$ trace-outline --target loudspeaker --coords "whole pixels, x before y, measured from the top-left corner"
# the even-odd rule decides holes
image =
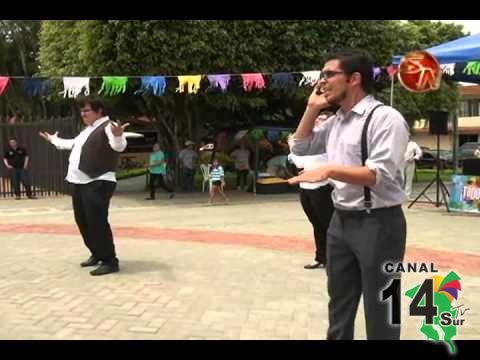
[[[448,112],[440,111],[433,111],[428,113],[429,121],[429,133],[433,135],[447,135],[448,133],[448,117],[449,113]]]
[[[466,159],[464,160],[463,161],[463,175],[480,176],[480,159]]]

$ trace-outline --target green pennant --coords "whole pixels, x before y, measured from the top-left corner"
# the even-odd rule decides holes
[[[287,139],[290,133],[289,131],[282,131],[281,134],[280,138],[282,141]]]
[[[264,131],[261,129],[254,129],[252,132],[252,134],[255,140],[257,140],[257,141],[262,139],[263,137],[264,139]]]
[[[104,80],[100,89],[99,94],[105,91],[105,95],[108,96],[114,96],[125,93],[128,80],[128,77],[121,77],[105,76],[101,78]]]

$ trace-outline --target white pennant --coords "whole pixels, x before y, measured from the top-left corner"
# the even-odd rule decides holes
[[[303,77],[300,81],[298,85],[299,86],[307,85],[314,86],[317,82],[319,79],[321,72],[322,71],[305,71],[307,72],[302,72]]]
[[[64,89],[64,97],[75,98],[79,95],[84,91],[84,95],[89,95],[90,91],[89,85],[90,77],[63,77]]]
[[[447,74],[445,75],[453,76],[454,74],[455,63],[451,63],[447,64],[441,64],[440,66],[442,70],[442,73]]]

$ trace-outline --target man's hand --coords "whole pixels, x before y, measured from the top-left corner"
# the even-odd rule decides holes
[[[307,107],[317,110],[319,112],[324,109],[330,106],[318,83],[316,84],[308,100]]]
[[[330,177],[330,173],[332,168],[331,165],[326,165],[314,170],[305,171],[301,172],[298,176],[288,179],[289,184],[293,185],[302,182],[306,182],[311,183],[323,181]]]
[[[12,166],[8,164],[6,164],[6,167],[9,169],[13,169],[13,166]]]
[[[55,132],[55,134],[51,134],[47,132],[39,132],[39,135],[43,138],[49,142],[53,142],[52,141],[55,136],[57,136],[58,132],[59,131]]]
[[[111,124],[111,130],[113,135],[117,137],[122,136],[126,127],[127,127],[131,124],[127,123],[126,123],[122,125],[120,121],[116,122],[112,121]]]

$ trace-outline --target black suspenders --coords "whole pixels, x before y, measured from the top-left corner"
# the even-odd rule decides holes
[[[379,107],[383,106],[383,104],[379,104],[372,109],[369,114],[365,121],[362,132],[361,143],[362,166],[365,166],[365,163],[368,157],[367,136],[367,132],[369,125],[370,121],[375,110]],[[367,213],[369,213],[372,205],[370,188],[365,186],[364,189],[364,202]]]

